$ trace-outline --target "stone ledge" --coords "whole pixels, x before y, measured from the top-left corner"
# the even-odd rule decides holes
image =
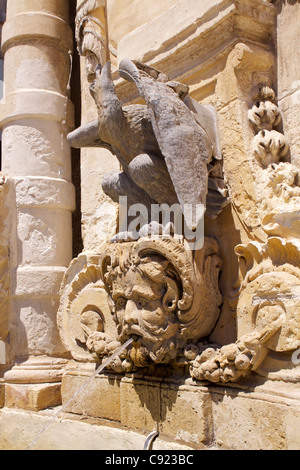
[[[5,408],[0,411],[0,450],[27,450],[32,443],[36,438],[39,432],[48,427],[44,433],[38,438],[32,450],[101,450],[105,451],[118,450],[143,450],[147,435],[142,433],[135,432],[112,424],[94,420],[88,420],[84,422],[73,416],[72,418],[64,414],[63,418],[52,419],[57,410],[35,413]],[[154,442],[153,447],[153,451],[162,450],[191,450],[190,447],[178,444],[163,438],[159,436]]]
[[[190,50],[194,51],[195,43],[202,45],[197,48],[198,59],[207,53],[203,43],[211,33],[215,34],[216,27],[227,21],[227,34],[236,35],[241,32],[250,38],[268,37],[268,32],[274,24],[276,12],[274,6],[268,3],[263,3],[256,0],[241,0],[237,1],[227,0],[212,0],[208,2],[196,0],[183,0],[176,4],[169,10],[153,20],[150,25],[152,33],[149,35],[149,23],[126,35],[120,42],[118,48],[118,62],[126,57],[146,62],[156,63],[161,60],[163,55],[171,56],[180,49],[185,48],[185,54],[190,56]],[[234,19],[235,28],[229,28],[232,19]],[[166,23],[171,27],[165,28]],[[221,37],[222,44],[225,38]],[[178,61],[175,65],[178,69]],[[214,41],[218,40],[215,35]]]

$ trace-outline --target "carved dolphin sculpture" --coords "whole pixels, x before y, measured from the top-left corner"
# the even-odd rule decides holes
[[[69,143],[74,147],[104,147],[116,155],[122,167],[122,173],[106,175],[102,182],[103,191],[118,203],[119,195],[127,195],[129,204],[140,202],[149,206],[151,203],[168,204],[180,203],[182,210],[188,204],[201,204],[205,206],[209,196],[212,203],[208,208],[209,215],[215,217],[226,203],[226,199],[215,183],[208,176],[214,158],[220,158],[214,151],[213,139],[201,126],[195,117],[197,113],[193,110],[193,103],[187,99],[188,87],[177,82],[169,81],[168,77],[153,68],[137,62],[125,60],[120,63],[119,71],[121,76],[135,83],[141,96],[145,99],[147,105],[136,105],[122,106],[117,96],[111,74],[111,63],[106,63],[100,72],[99,67],[96,73],[96,79],[90,89],[98,109],[98,119],[70,133],[68,137]],[[193,218],[188,225],[196,227],[198,220]]]

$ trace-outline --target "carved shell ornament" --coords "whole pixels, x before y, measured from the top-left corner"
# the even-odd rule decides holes
[[[58,323],[61,339],[66,348],[75,360],[86,362],[93,362],[99,358],[98,354],[95,351],[92,343],[94,335],[104,334],[104,329],[109,337],[114,338],[116,335],[116,328],[111,316],[108,301],[108,297],[103,284],[99,267],[99,256],[95,255],[90,256],[82,254],[72,262],[65,274],[61,288],[60,301],[60,305],[58,313]]]

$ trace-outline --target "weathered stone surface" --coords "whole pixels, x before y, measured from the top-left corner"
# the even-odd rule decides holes
[[[98,450],[107,451],[122,450],[126,451],[139,450],[143,450],[147,435],[146,435],[122,428],[114,427],[109,423],[104,424],[93,420],[85,422],[67,418],[61,419],[52,419],[53,412],[49,412],[44,415],[19,411],[6,409],[0,411],[0,446],[1,450],[25,450],[29,448],[37,450]],[[164,439],[158,438],[154,443],[153,450],[190,450],[188,446],[181,445]],[[47,430],[40,436],[32,447],[30,446],[36,438],[38,433],[43,430],[47,425]]]
[[[17,408],[25,410],[36,411],[44,410],[44,409],[57,406],[61,404],[61,383],[56,383],[54,384],[39,384],[35,385],[19,384],[5,384],[5,406],[8,408]]]
[[[114,421],[121,422],[121,410],[120,387],[120,379],[116,378],[99,377],[95,378],[92,382],[84,386],[87,381],[88,383],[88,375],[82,376],[70,376],[66,375],[62,381],[62,394],[64,398],[64,412],[73,413],[82,416],[86,416],[105,419]],[[77,395],[75,399],[71,401],[72,396],[81,388],[81,393]]]
[[[0,320],[0,339],[2,342],[1,349],[2,351],[0,364],[4,365],[8,362],[7,351],[7,341],[9,333],[9,291],[10,287],[9,264],[9,243],[8,239],[9,225],[7,201],[8,184],[0,173],[0,249],[0,307],[1,311]]]
[[[134,429],[149,433],[155,429],[156,429],[160,422],[161,417],[160,398],[161,392],[159,383],[134,380],[133,381],[124,379],[121,382],[121,421],[124,426]]]
[[[214,424],[216,444],[222,449],[241,450],[291,450],[299,449],[300,445],[299,434],[299,426],[300,414],[299,403],[277,400],[267,395],[249,397],[246,393],[241,392],[236,394],[225,394],[221,392],[212,392],[213,406]]]
[[[213,441],[213,419],[211,405],[211,399],[208,392],[204,387],[202,390],[197,388],[181,386],[182,387],[175,387],[171,385],[162,385],[161,394],[161,433],[173,438],[175,442],[180,442],[199,448],[211,445]]]
[[[299,376],[300,319],[299,292],[299,32],[299,1],[261,0],[165,0],[109,0],[107,12],[104,0],[78,0],[76,20],[75,2],[56,0],[10,0],[7,4],[7,20],[2,30],[4,62],[4,98],[0,104],[2,139],[0,199],[0,448],[25,449],[46,424],[51,424],[36,442],[36,449],[142,449],[149,431],[160,430],[153,449],[211,448],[230,449],[300,449]],[[87,129],[97,142],[100,130],[104,148],[81,149],[81,178],[76,189],[81,210],[84,251],[70,266],[72,239],[71,213],[74,208],[70,150],[66,137],[71,129],[96,120],[97,110],[88,88],[95,79],[97,62],[103,65],[110,58],[113,76],[97,89],[97,105],[110,104],[99,95],[114,83],[114,110],[149,111],[138,115],[159,144],[149,146],[167,159],[170,147],[181,165],[173,182],[177,194],[186,192],[193,202],[204,191],[207,177],[202,166],[184,109],[168,98],[189,93],[196,108],[214,109],[218,122],[202,125],[223,164],[206,168],[228,193],[231,203],[214,221],[205,216],[204,235],[219,247],[204,259],[197,252],[191,255],[201,274],[205,271],[204,289],[190,273],[189,263],[167,264],[151,246],[147,260],[131,249],[131,244],[116,240],[123,251],[116,263],[106,263],[105,278],[98,274],[103,254],[111,256],[109,241],[118,230],[118,206],[105,193],[100,184],[107,172],[121,173],[120,162],[107,148],[120,120],[106,121],[106,129],[98,129],[97,121]],[[129,141],[128,133],[117,129],[123,145],[121,156],[128,151],[131,182],[138,181],[137,202],[142,191],[171,202],[170,168],[160,166],[159,185],[154,185],[155,168],[148,148],[139,145],[139,155],[131,154],[133,146],[143,140]],[[193,286],[200,302],[193,311],[200,320],[194,332],[188,320],[179,349],[172,349],[184,310],[179,306],[174,314],[174,299],[190,293]],[[117,373],[102,374],[84,387],[99,360],[111,355],[122,341],[134,333],[144,332],[111,366]],[[68,413],[49,421],[60,409],[30,412],[59,404],[59,383],[63,375],[62,398]],[[72,54],[73,40],[70,25],[74,20],[81,65]],[[141,291],[156,295],[142,312]],[[161,119],[165,132],[149,119],[149,112]],[[59,324],[64,347],[57,332],[57,310],[60,302]],[[137,86],[117,75],[126,71]],[[144,271],[162,282],[145,281]],[[78,362],[66,365],[69,351]],[[212,140],[210,131],[219,131],[218,140]],[[148,236],[148,225],[139,234],[139,238]],[[212,187],[209,202],[213,202],[217,192]],[[126,59],[143,62],[135,68]],[[151,367],[137,371],[151,358]],[[185,148],[194,159],[195,167],[187,157]],[[76,104],[75,120],[71,96]],[[117,181],[106,180],[107,188]],[[149,340],[149,329],[156,341]]]
[[[4,407],[5,403],[5,385],[4,383],[0,383],[0,409]]]

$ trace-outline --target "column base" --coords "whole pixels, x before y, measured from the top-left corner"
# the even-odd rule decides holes
[[[41,356],[37,357],[31,357],[22,359],[21,357],[12,368],[4,374],[4,380],[6,383],[27,384],[37,384],[61,382],[65,367],[68,361],[60,358],[52,358],[45,356]]]

